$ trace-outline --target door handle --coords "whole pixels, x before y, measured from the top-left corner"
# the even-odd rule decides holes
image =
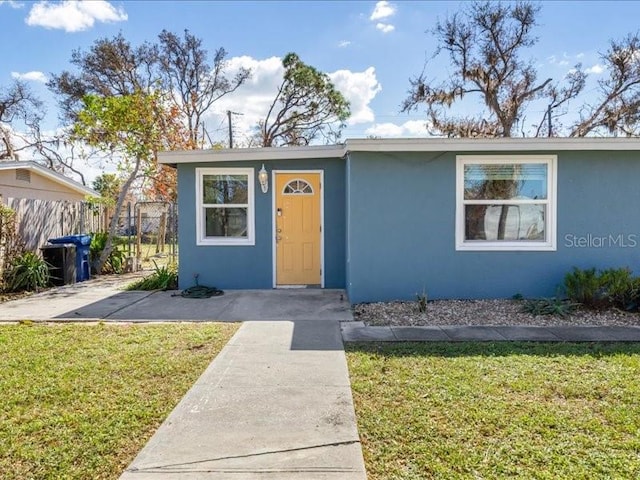
[[[278,233],[281,233],[282,231],[281,227],[280,229],[279,227],[277,230]]]

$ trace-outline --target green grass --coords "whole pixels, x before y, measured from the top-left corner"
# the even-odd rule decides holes
[[[410,344],[351,344],[346,347],[359,428],[369,479],[604,479],[640,479],[640,344],[634,344],[436,343]]]
[[[236,330],[237,326],[230,324],[96,325],[0,325],[0,477],[4,479],[65,479],[69,478],[96,479],[117,478],[188,389]]]

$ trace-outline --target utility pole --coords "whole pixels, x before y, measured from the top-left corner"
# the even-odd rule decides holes
[[[232,119],[232,115],[242,115],[242,113],[235,112],[228,110],[227,109],[228,124],[229,144],[229,148],[232,149],[233,147],[233,132]]]
[[[208,148],[212,148],[213,147],[213,143],[209,134],[205,127],[205,123],[203,121],[202,126],[202,149],[204,149],[205,141],[205,136],[207,140],[208,139],[210,147]]]

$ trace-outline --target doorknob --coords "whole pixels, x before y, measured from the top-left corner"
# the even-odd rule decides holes
[[[282,231],[281,227],[280,229],[279,227],[277,230],[278,233],[281,233]]]

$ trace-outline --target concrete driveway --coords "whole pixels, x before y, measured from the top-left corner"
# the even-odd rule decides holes
[[[229,290],[223,296],[204,299],[192,299],[179,297],[176,291],[156,292],[123,291],[124,286],[132,281],[132,276],[102,277],[86,282],[54,289],[25,298],[0,304],[0,321],[34,320],[75,321],[202,321],[319,320],[351,321],[352,317],[349,303],[343,290],[303,289],[279,290]]]

